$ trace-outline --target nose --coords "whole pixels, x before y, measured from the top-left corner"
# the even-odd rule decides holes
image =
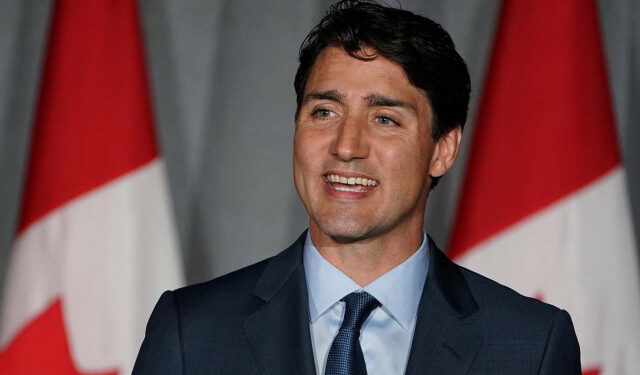
[[[370,149],[369,145],[368,132],[365,121],[360,119],[348,116],[337,128],[336,134],[331,146],[331,153],[344,161],[348,161],[354,159],[361,159],[367,157]]]

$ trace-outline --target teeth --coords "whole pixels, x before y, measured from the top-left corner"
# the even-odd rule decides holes
[[[336,190],[341,191],[357,192],[361,192],[363,190],[361,190],[362,188],[351,187],[337,186],[332,187]]]
[[[339,184],[350,185],[375,186],[379,185],[376,180],[359,177],[348,177],[332,174],[326,176],[326,180],[330,182],[341,183]],[[342,186],[341,188],[336,190],[348,189],[346,191],[355,191]]]

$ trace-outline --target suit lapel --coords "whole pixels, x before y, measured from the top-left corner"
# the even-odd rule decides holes
[[[314,358],[311,342],[309,323],[308,295],[302,260],[302,249],[306,235],[306,231],[292,246],[272,259],[266,267],[254,290],[254,294],[266,302],[244,321],[243,326],[252,350],[258,361],[264,374],[315,374]]]
[[[446,257],[437,247],[431,238],[429,238],[429,247],[431,255],[429,271],[419,306],[414,336],[407,366],[406,374],[467,374],[482,344],[481,340],[472,327],[465,324],[465,318],[477,311],[478,307],[459,268]]]
[[[264,374],[316,374],[309,325],[308,294],[302,261],[302,249],[306,235],[305,231],[293,245],[272,259],[266,267],[254,290],[254,295],[266,302],[243,322],[247,338]],[[478,334],[465,323],[465,318],[477,311],[478,307],[459,268],[446,257],[429,237],[429,247],[431,255],[429,271],[419,306],[414,336],[405,374],[467,374],[482,344]]]

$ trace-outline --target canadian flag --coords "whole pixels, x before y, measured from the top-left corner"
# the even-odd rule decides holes
[[[471,148],[457,216],[450,244],[450,254],[461,264],[527,295],[540,298],[570,312],[581,347],[583,374],[624,375],[640,375],[640,285],[636,244],[631,223],[624,169],[619,155],[595,4],[585,0],[543,1],[507,1],[503,4],[491,61]]]
[[[163,165],[156,144],[138,19],[134,0],[92,1],[60,0],[56,3],[51,23],[49,41],[22,200],[22,207],[5,285],[0,321],[0,373],[4,375],[21,374],[129,374],[144,335],[145,323],[161,291],[182,285],[180,260]]]

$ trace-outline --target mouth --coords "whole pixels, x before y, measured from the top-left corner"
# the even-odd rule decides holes
[[[340,192],[361,193],[365,193],[370,191],[380,184],[378,181],[370,178],[359,176],[351,176],[332,173],[324,176],[327,184],[330,188]]]

